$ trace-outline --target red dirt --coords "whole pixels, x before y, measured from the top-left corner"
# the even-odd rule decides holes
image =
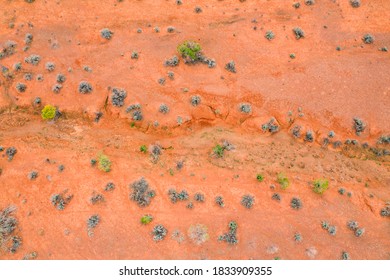
[[[0,64],[12,70],[13,63],[23,62],[23,71],[8,81],[1,75],[0,116],[0,146],[17,148],[18,152],[12,162],[0,156],[0,209],[16,204],[19,223],[17,234],[24,240],[16,254],[0,251],[0,259],[21,259],[26,253],[37,252],[39,259],[274,259],[309,259],[306,249],[316,247],[316,259],[339,259],[344,250],[354,259],[390,259],[390,218],[380,216],[380,211],[390,199],[389,156],[378,157],[359,145],[366,142],[374,148],[380,135],[389,135],[390,55],[377,49],[390,45],[389,0],[363,1],[361,8],[352,8],[347,1],[318,1],[310,7],[303,4],[296,10],[289,1],[185,1],[180,7],[173,1],[100,1],[37,1],[31,4],[20,1],[2,1],[0,44],[10,40],[17,42],[17,53],[0,60]],[[176,46],[187,38],[201,43],[204,54],[216,60],[218,66],[210,69],[205,65],[185,65],[182,60],[177,67],[164,67],[163,62],[177,53]],[[149,206],[142,209],[129,199],[129,184],[143,176],[157,193]],[[192,198],[196,192],[205,193],[205,204],[194,202],[194,209],[186,209],[187,202],[170,203],[167,193],[170,188],[186,189]],[[37,95],[43,103],[57,105],[64,116],[54,122],[41,121],[40,108],[31,105]],[[195,224],[204,224],[208,227],[209,240],[198,246],[187,237],[188,228]],[[358,139],[359,146],[344,145],[337,149],[320,147],[330,129],[336,132],[335,140]],[[75,196],[64,211],[58,211],[50,202],[50,196],[66,189]],[[238,222],[238,245],[229,245],[217,240],[218,236],[227,232],[230,220]],[[112,160],[112,171],[105,173],[90,165],[90,159],[95,158],[101,150]],[[165,148],[157,163],[152,163],[149,156],[139,151],[140,146],[156,143]],[[123,108],[112,107],[109,86],[128,90]],[[315,141],[311,144],[291,136],[291,128],[296,125],[314,132]],[[144,119],[131,127],[131,115],[125,112],[127,105],[141,103]],[[329,189],[321,196],[311,191],[310,182],[318,178],[329,178]],[[212,156],[212,148],[225,139],[236,146],[219,159]],[[282,131],[272,135],[262,132],[261,125],[272,117],[278,121]],[[161,222],[169,231],[164,241],[154,242],[151,234],[152,228]],[[87,218],[97,213],[102,219],[91,238],[87,232]],[[345,226],[349,220],[356,220],[365,230],[363,237],[357,237]],[[368,126],[359,137],[353,130],[353,117],[360,117]],[[59,72],[68,77],[58,95],[51,91]],[[290,178],[290,187],[282,191],[275,179],[280,171]],[[84,79],[92,84],[93,92],[88,95],[78,94],[78,84]],[[256,196],[253,209],[246,209],[239,203],[244,194]],[[93,206],[88,200],[94,191],[105,194],[105,202]],[[320,227],[323,219],[338,227],[333,237]],[[24,57],[37,53],[42,59],[37,67],[24,62]],[[248,115],[238,112],[240,102],[251,103],[252,113]],[[290,199],[298,196],[304,204],[301,210],[290,208]],[[305,38],[296,41],[292,30],[297,25],[305,31]],[[143,214],[153,214],[154,220],[150,225],[141,225],[139,221]],[[114,32],[111,40],[101,39],[100,30],[106,27]],[[23,52],[25,33],[34,35],[30,49]],[[198,107],[191,106],[189,98],[197,93],[203,100]],[[186,236],[181,244],[170,237],[176,229]],[[230,73],[223,68],[231,60],[235,60],[237,73]],[[361,38],[367,32],[375,37],[374,44],[364,44]],[[226,206],[222,209],[213,202],[216,195],[223,195]],[[15,88],[17,81],[27,84],[27,91],[19,94]],[[160,103],[168,104],[170,111],[165,116],[158,111]],[[56,64],[56,70],[50,73],[44,67],[49,60]],[[117,186],[113,192],[102,191],[110,180]],[[40,172],[37,180],[29,180],[26,175],[33,170]],[[275,33],[275,39],[269,41],[263,36],[268,29]],[[99,123],[94,123],[94,112],[105,113]],[[337,193],[341,186],[352,193],[351,197]],[[33,81],[24,81],[23,74],[28,72],[34,74]],[[279,203],[270,198],[275,191],[283,197]],[[296,243],[293,237],[296,232],[302,233],[302,243]],[[178,172],[175,167],[178,160],[184,160],[184,168]],[[266,175],[262,183],[256,181],[257,172]],[[167,78],[167,70],[175,73],[174,81]],[[131,59],[132,50],[139,52],[139,59]],[[36,82],[36,74],[43,74],[44,82]],[[168,25],[176,28],[175,33],[166,33]],[[85,64],[93,68],[91,73],[82,70]],[[195,6],[202,6],[202,13],[194,13]],[[57,172],[59,163],[65,166],[63,173]],[[166,77],[165,85],[160,85],[156,80]],[[178,125],[177,116],[183,117],[183,125]],[[154,30],[155,25],[161,28],[158,34]]]

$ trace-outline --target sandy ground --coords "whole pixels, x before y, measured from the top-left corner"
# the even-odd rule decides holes
[[[340,259],[343,251],[347,251],[352,259],[390,259],[390,219],[379,214],[390,199],[389,156],[377,156],[360,144],[381,149],[389,147],[375,144],[381,135],[389,135],[390,54],[379,49],[390,45],[389,0],[365,0],[360,8],[352,8],[347,1],[316,1],[316,5],[294,9],[291,1],[183,1],[184,5],[176,5],[174,1],[103,1],[36,1],[32,3],[2,0],[0,15],[0,45],[10,40],[17,43],[16,52],[0,61],[14,76],[13,80],[1,75],[0,116],[0,146],[17,148],[18,152],[12,161],[0,156],[0,210],[11,204],[17,206],[18,228],[16,232],[24,242],[15,254],[0,249],[0,259],[19,259],[34,251],[39,259],[274,259]],[[164,61],[177,54],[176,46],[187,38],[199,42],[205,55],[216,60],[216,68],[209,68],[204,64],[164,67]],[[143,176],[157,193],[148,207],[142,209],[129,199],[129,184]],[[188,190],[191,200],[196,192],[202,192],[206,199],[204,203],[194,202],[194,209],[186,209],[187,202],[170,203],[167,191],[172,188]],[[32,105],[36,97],[41,97],[43,105],[54,104],[64,114],[56,121],[43,121],[40,117],[41,106]],[[188,229],[195,224],[204,224],[208,229],[209,240],[197,246],[188,236]],[[75,196],[62,212],[50,203],[50,196],[66,189]],[[238,244],[230,245],[217,240],[219,235],[226,233],[231,219],[238,222]],[[112,170],[106,174],[89,163],[101,151],[112,160]],[[156,143],[165,148],[156,164],[152,162],[149,155],[139,151],[141,145],[149,146]],[[128,93],[122,108],[112,106],[110,98],[112,87],[124,88]],[[218,159],[212,155],[213,146],[226,139],[236,147]],[[312,191],[311,182],[318,178],[328,178],[330,188],[321,196]],[[134,103],[141,103],[144,119],[135,123],[125,108]],[[302,127],[301,132],[313,131],[314,143],[292,137],[291,129],[297,125]],[[166,239],[154,242],[151,232],[156,224],[162,224],[169,230]],[[261,131],[261,125],[274,117],[281,129],[273,135]],[[96,213],[102,218],[91,237],[87,231],[87,218]],[[358,238],[346,225],[349,220],[356,220],[366,231]],[[367,127],[359,137],[353,129],[353,117],[361,118]],[[67,75],[59,94],[51,92],[58,73]],[[289,188],[281,190],[276,178],[281,171],[291,180]],[[91,94],[80,94],[77,87],[81,81],[89,81],[94,88]],[[239,204],[244,194],[254,195],[255,203],[251,210]],[[324,219],[338,228],[335,237],[320,227]],[[92,205],[89,200],[94,191],[106,197],[103,203]],[[41,55],[41,60],[36,67],[23,61],[31,54]],[[330,144],[356,138],[358,145],[343,145],[336,149]],[[301,198],[303,209],[295,210],[290,207],[292,197]],[[152,214],[154,219],[150,225],[141,225],[139,221],[143,214]],[[110,41],[99,36],[101,28],[108,28],[114,32]],[[296,40],[292,30],[296,26],[305,31],[305,38]],[[251,104],[252,112],[244,115],[238,108],[242,102]],[[216,195],[223,195],[226,205],[222,209],[213,202]],[[368,33],[375,37],[374,44],[364,44],[361,37]],[[235,61],[237,73],[225,71],[225,63]],[[28,50],[23,51],[26,33],[34,35]],[[324,147],[323,140],[331,129],[337,135]],[[195,108],[189,101],[194,94],[201,97],[201,104]],[[27,84],[26,92],[20,93],[14,88],[18,82]],[[169,114],[159,113],[159,107],[163,102],[170,107]],[[104,192],[107,182],[115,182],[116,188],[111,192]],[[46,71],[45,64],[50,61],[57,65],[53,72]],[[33,169],[39,172],[38,178],[30,181],[27,176]],[[94,122],[94,114],[100,110],[104,115],[98,123]],[[276,34],[270,42],[264,36],[268,29]],[[22,70],[14,73],[12,65],[22,61]],[[296,232],[301,233],[303,240],[299,244],[293,240]],[[264,173],[265,179],[262,183],[256,181],[256,173]],[[270,199],[275,192],[281,195],[281,202]],[[171,237],[177,229],[185,239]],[[177,161],[184,161],[184,168],[176,170]],[[34,75],[32,81],[23,80],[26,73]],[[139,52],[139,59],[130,58],[133,51]],[[167,78],[167,71],[174,71],[174,79]],[[194,13],[195,6],[203,8],[201,13]],[[338,193],[339,187],[347,190],[343,196]],[[166,80],[164,86],[157,82],[163,76]],[[175,27],[175,32],[167,33],[168,26]],[[57,171],[60,164],[66,166],[63,172]],[[38,74],[43,74],[43,81],[35,80]],[[85,71],[83,66],[89,66],[92,71]]]

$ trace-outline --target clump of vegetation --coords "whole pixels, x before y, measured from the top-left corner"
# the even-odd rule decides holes
[[[183,201],[188,200],[189,196],[187,191],[185,190],[180,191],[182,192],[178,192],[174,189],[170,189],[168,192],[168,195],[172,203],[175,203],[180,200]]]
[[[10,147],[6,149],[6,155],[8,159],[8,161],[12,161],[17,152],[17,149],[14,147]]]
[[[51,197],[51,203],[59,210],[64,210],[67,205],[69,204],[73,197],[73,195],[65,195],[67,194],[67,190],[66,190],[61,193],[57,194],[53,194]]]
[[[361,1],[359,0],[350,0],[350,3],[352,7],[356,8],[360,7],[361,3]]]
[[[53,92],[58,94],[62,88],[62,85],[60,84],[55,84],[52,88],[52,90]]]
[[[241,205],[242,205],[248,209],[251,209],[254,203],[254,196],[247,194],[248,195],[244,195],[241,200]]]
[[[225,150],[220,144],[217,144],[213,149],[213,153],[215,156],[220,158],[223,157],[224,153],[224,149]]]
[[[93,89],[91,84],[90,83],[86,81],[81,81],[83,82],[80,82],[78,89],[79,93],[86,94],[91,93]]]
[[[97,226],[100,222],[100,216],[98,215],[93,215],[89,217],[87,221],[87,228],[88,234],[89,236],[93,236],[93,229],[97,227]]]
[[[27,73],[24,75],[24,79],[27,81],[31,81],[33,77],[32,73]]]
[[[271,118],[268,123],[263,124],[262,126],[262,130],[265,132],[267,132],[267,131],[271,133],[271,134],[275,133],[279,131],[279,125],[277,124],[275,119],[273,118]]]
[[[258,182],[262,182],[264,179],[264,175],[262,174],[258,174],[256,175],[256,179]]]
[[[241,103],[239,106],[239,111],[243,113],[247,114],[251,113],[252,109],[251,110],[251,105],[248,103]]]
[[[364,234],[365,230],[364,228],[358,228],[354,231],[356,232],[354,233],[356,237],[360,237]]]
[[[297,40],[305,37],[304,31],[301,28],[297,27],[293,29],[293,31]]]
[[[17,227],[18,221],[13,215],[13,213],[16,209],[16,207],[10,206],[2,210],[0,210],[0,248],[4,248],[9,241],[12,235]]]
[[[339,187],[338,192],[340,195],[344,195],[345,191],[345,189],[344,188],[340,188]]]
[[[102,171],[107,172],[111,171],[111,162],[107,155],[100,153],[98,156],[98,168]]]
[[[192,209],[194,205],[193,202],[189,202],[186,206],[186,208],[191,209]]]
[[[269,40],[275,39],[274,38],[275,36],[273,32],[271,31],[267,31],[265,34],[265,38]]]
[[[143,216],[142,216],[140,220],[141,224],[146,225],[152,222],[153,220],[153,216],[148,214]]]
[[[15,53],[15,51],[17,44],[13,41],[7,41],[4,45],[2,49],[0,51],[0,59],[2,59],[6,57],[10,56]]]
[[[225,69],[230,72],[235,73],[236,73],[236,70],[235,63],[233,60],[229,62],[225,65]]]
[[[300,7],[300,3],[298,2],[297,2],[293,4],[293,7],[297,9]]]
[[[318,179],[313,182],[313,190],[315,193],[322,194],[328,189],[328,185],[329,183],[327,179]]]
[[[222,196],[216,196],[215,198],[215,202],[218,206],[223,207],[225,206],[224,201]]]
[[[27,87],[24,83],[22,83],[18,82],[15,87],[18,92],[22,93],[26,91]]]
[[[350,260],[350,257],[348,252],[344,251],[343,250],[341,257],[342,260]]]
[[[176,66],[179,64],[179,58],[177,56],[173,56],[172,58],[165,60],[164,65],[165,66],[175,67]]]
[[[164,226],[159,224],[154,227],[152,232],[153,236],[153,240],[156,241],[160,241],[164,239],[167,234],[167,230]]]
[[[66,76],[63,74],[59,73],[56,78],[56,80],[57,82],[62,84],[63,83],[66,81]]]
[[[271,198],[274,200],[279,201],[281,200],[281,198],[280,194],[276,193],[274,193]]]
[[[315,3],[315,1],[313,0],[305,0],[305,4],[309,6],[312,5],[316,4]]]
[[[199,202],[203,202],[205,201],[205,197],[204,194],[200,193],[195,193],[194,198],[195,201]]]
[[[38,176],[38,172],[36,171],[32,171],[27,175],[29,176],[27,176],[29,180],[35,180]]]
[[[370,34],[365,34],[362,38],[363,42],[366,44],[372,44],[374,41],[374,37]]]
[[[113,34],[114,34],[111,30],[107,28],[102,28],[104,29],[100,30],[101,37],[105,39],[109,40],[111,39]]]
[[[284,190],[288,188],[289,184],[289,180],[287,176],[283,173],[279,173],[277,176],[277,180],[280,185],[282,190]]]
[[[390,135],[382,135],[378,140],[378,144],[390,144]]]
[[[48,62],[45,64],[45,68],[50,72],[51,72],[55,70],[55,63],[53,62]]]
[[[206,226],[201,224],[197,224],[195,225],[191,225],[188,231],[188,235],[191,240],[197,245],[199,245],[205,242],[209,239],[208,230]]]
[[[366,124],[360,119],[356,117],[354,118],[353,119],[355,132],[358,136],[365,130],[366,126]]]
[[[101,194],[93,193],[90,199],[90,202],[94,205],[98,203],[103,202],[105,201],[104,196]]]
[[[153,162],[157,162],[159,158],[162,153],[162,148],[159,144],[155,144],[151,146],[149,150],[150,151],[150,155],[152,159]]]
[[[201,54],[201,45],[193,41],[185,41],[177,47],[177,49],[180,55],[182,56],[186,63],[198,61],[202,55]]]
[[[117,88],[113,88],[112,91],[111,100],[112,98],[112,104],[117,107],[121,107],[124,105],[124,101],[127,96],[127,92],[123,89]]]
[[[111,182],[107,183],[104,189],[106,191],[111,191],[115,189],[115,184]]]
[[[299,233],[295,233],[294,236],[294,241],[299,242],[303,241],[302,240],[302,235]]]
[[[300,133],[301,127],[297,125],[293,127],[292,131],[291,131],[293,136],[297,138],[300,138],[301,134]]]
[[[149,183],[142,177],[142,178],[138,180],[133,182],[130,186],[131,191],[129,196],[131,200],[135,201],[140,207],[145,207],[149,205],[151,201],[151,200],[155,195],[155,191],[150,189]]]
[[[140,148],[140,152],[145,153],[147,153],[148,150],[146,145],[141,145]]]
[[[202,8],[198,6],[196,6],[194,10],[196,14],[197,13],[201,13],[202,12]]]
[[[235,221],[231,221],[230,223],[229,221],[229,232],[225,234],[218,237],[219,242],[220,241],[224,241],[230,244],[237,244],[238,242],[237,235],[236,237],[238,225],[237,224]]]
[[[314,140],[314,136],[312,131],[307,131],[305,135],[305,139],[304,140],[308,142],[313,142]]]
[[[293,198],[292,199],[290,204],[292,208],[298,210],[302,208],[302,203],[300,199],[295,197]]]
[[[14,72],[15,71],[20,71],[22,68],[22,63],[20,62],[16,63],[13,65]]]
[[[21,237],[17,236],[13,236],[11,239],[11,245],[10,249],[9,249],[11,253],[16,253],[17,249],[22,245],[22,241]]]
[[[165,104],[161,104],[159,108],[159,112],[165,114],[167,114],[169,111],[169,107]]]
[[[201,102],[201,97],[197,95],[195,95],[191,97],[191,105],[194,106],[198,106]]]
[[[29,64],[31,64],[35,66],[38,65],[41,60],[41,57],[40,56],[35,54],[31,54],[30,56],[25,58],[25,62]]]

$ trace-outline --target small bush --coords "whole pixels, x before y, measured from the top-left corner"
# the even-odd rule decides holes
[[[224,153],[224,149],[225,151],[224,147],[218,144],[213,148],[213,153],[215,156],[220,158],[223,157]]]
[[[35,66],[38,65],[41,60],[41,57],[40,56],[35,54],[31,54],[30,56],[25,58],[25,62],[29,64],[31,64]]]
[[[101,194],[97,194],[95,193],[91,196],[90,201],[93,205],[94,205],[98,203],[103,202],[105,201],[104,196]]]
[[[357,221],[356,221],[350,220],[352,221],[348,221],[347,225],[349,229],[353,230],[354,231],[358,228],[358,224]]]
[[[279,173],[277,176],[277,180],[280,185],[282,190],[284,190],[288,188],[289,184],[289,180],[284,173]]]
[[[10,147],[6,149],[6,156],[8,157],[8,161],[14,160],[13,159],[17,152],[17,149],[14,147]]]
[[[357,228],[355,231],[355,235],[356,237],[360,237],[364,234],[365,230],[364,228]]]
[[[149,183],[142,177],[142,178],[132,183],[130,186],[131,191],[129,196],[131,200],[135,201],[140,207],[145,207],[149,205],[151,201],[151,198],[155,196],[155,191],[151,190],[150,189]]]
[[[127,92],[123,89],[117,88],[113,88],[112,91],[111,100],[112,98],[112,104],[117,107],[121,107],[124,105],[124,101],[127,96]]]
[[[0,248],[4,248],[10,237],[13,233],[17,227],[18,221],[14,216],[13,218],[13,213],[16,209],[16,207],[10,206],[2,210],[0,210]]]
[[[370,34],[365,34],[362,38],[363,42],[366,44],[372,44],[374,41],[374,37]]]
[[[242,205],[248,209],[251,209],[254,203],[254,196],[248,195],[244,195],[241,200],[241,205]]]
[[[66,190],[59,194],[55,194],[51,196],[51,203],[59,210],[64,210],[67,205],[69,204],[73,197],[73,195],[66,195],[67,191],[68,190]]]
[[[198,202],[203,202],[205,201],[205,197],[204,194],[200,193],[196,193],[194,196],[194,200]]]
[[[315,3],[315,1],[313,0],[305,0],[305,4],[309,6],[312,5],[316,4]]]
[[[159,108],[159,112],[165,114],[167,114],[169,111],[169,107],[165,104],[161,104]]]
[[[274,38],[275,36],[273,32],[271,31],[267,31],[265,35],[265,38],[269,40],[275,39]]]
[[[365,130],[366,126],[364,122],[360,119],[356,117],[354,119],[353,117],[354,127],[355,131],[358,136]]]
[[[344,251],[343,250],[341,257],[342,260],[350,260],[350,258],[349,253],[348,253]]]
[[[51,72],[55,70],[55,63],[53,62],[48,62],[45,64],[45,68],[50,72]]]
[[[276,193],[274,193],[271,198],[274,200],[279,201],[281,200],[281,198],[280,194]]]
[[[109,172],[111,169],[111,162],[109,158],[105,155],[102,153],[98,155],[98,168],[103,171],[105,172]]]
[[[202,8],[198,6],[197,7],[196,6],[194,10],[195,12],[196,13],[201,13],[202,12]]]
[[[26,91],[27,87],[25,84],[18,82],[20,83],[17,83],[15,87],[18,92],[22,93]]]
[[[293,29],[293,31],[297,40],[305,37],[304,31],[301,28],[297,27]]]
[[[59,93],[62,88],[62,85],[60,84],[56,84],[52,87],[52,91],[57,94]]]
[[[60,74],[57,75],[56,80],[57,82],[62,84],[63,83],[66,81],[66,76],[60,73]]]
[[[16,63],[13,65],[14,72],[15,71],[20,71],[22,68],[22,63],[20,62]]]
[[[344,188],[340,188],[339,187],[338,192],[340,195],[344,195],[345,191],[345,189]]]
[[[115,184],[111,182],[107,183],[104,189],[106,191],[111,191],[115,189]]]
[[[335,227],[337,226],[329,226],[328,231],[329,234],[333,236],[336,235],[337,228]]]
[[[153,216],[148,214],[143,216],[142,216],[140,220],[141,224],[146,225],[152,222],[153,220]]]
[[[97,226],[100,222],[100,216],[98,215],[93,215],[89,217],[87,221],[87,225],[88,233],[90,236],[93,235],[92,229],[96,228]]]
[[[239,106],[239,111],[243,113],[247,114],[251,113],[252,109],[251,110],[251,105],[248,103],[241,103]]]
[[[228,243],[233,245],[238,243],[238,240],[236,235],[238,226],[236,222],[235,221],[231,221],[229,224],[229,232],[225,234],[218,237],[219,242],[220,241],[224,241]]]
[[[197,95],[193,96],[191,98],[191,105],[194,106],[198,106],[201,102],[201,97]]]
[[[24,42],[26,43],[24,44],[31,44],[33,40],[33,35],[31,33],[27,33],[25,36]]]
[[[296,197],[292,198],[291,203],[292,204],[290,204],[292,208],[297,210],[302,208],[302,203],[300,199],[298,198],[294,198]]]
[[[301,242],[302,241],[302,237],[300,233],[295,233],[294,236],[294,241],[299,242]]]
[[[101,30],[100,33],[102,38],[109,40],[112,38],[113,33],[110,29],[106,28],[105,28]]]
[[[236,70],[235,63],[233,60],[229,62],[225,65],[225,69],[230,72],[235,73],[236,73]]]
[[[159,224],[154,227],[152,232],[153,236],[153,240],[156,241],[160,241],[164,239],[167,234],[167,230],[164,226]]]
[[[223,207],[225,206],[224,201],[222,196],[216,196],[215,198],[215,202],[218,206]]]
[[[38,172],[36,171],[32,171],[27,175],[29,176],[27,176],[29,180],[35,180],[38,176]]]
[[[147,149],[146,145],[141,145],[140,147],[140,151],[143,153],[147,153],[148,149]]]
[[[315,193],[322,194],[328,189],[328,185],[329,183],[327,179],[318,179],[313,182],[313,190]]]
[[[177,56],[173,56],[172,58],[165,60],[164,65],[165,66],[175,67],[176,66],[179,64],[179,58]]]
[[[42,109],[41,114],[41,116],[43,120],[51,120],[55,118],[57,109],[53,106],[51,105],[47,105]]]
[[[256,178],[258,182],[263,182],[264,178],[264,175],[262,174],[258,174],[257,173]]]
[[[265,132],[267,132],[267,131],[273,134],[274,133],[278,132],[279,130],[279,125],[277,124],[275,119],[273,118],[271,118],[268,123],[263,124],[262,126],[262,130]]]
[[[195,61],[198,60],[201,55],[201,47],[198,43],[191,41],[185,41],[177,47],[177,49],[179,53],[183,58],[191,61]]]
[[[78,88],[79,92],[79,93],[86,94],[91,93],[93,89],[91,85],[91,84],[86,81],[82,81],[82,83],[81,81]]]
[[[159,158],[162,153],[162,147],[160,145],[156,144],[154,146],[153,144],[149,150],[150,151],[150,155],[152,159],[153,162],[157,162]]]
[[[313,142],[314,140],[314,136],[312,131],[307,131],[305,135],[305,139],[304,140],[308,142]]]

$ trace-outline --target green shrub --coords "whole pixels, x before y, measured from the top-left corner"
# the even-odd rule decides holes
[[[177,49],[181,56],[185,58],[189,57],[190,58],[193,60],[199,59],[198,58],[198,54],[199,54],[201,50],[201,46],[197,43],[192,41],[185,41],[177,47]]]
[[[326,179],[318,179],[313,182],[313,190],[315,193],[322,194],[328,189],[328,180]]]
[[[143,153],[147,153],[148,149],[147,149],[146,145],[142,145],[141,147],[140,145],[140,151]]]
[[[289,185],[289,180],[283,173],[279,173],[277,176],[277,180],[283,190],[287,189],[287,188]]]
[[[224,153],[224,147],[218,144],[213,148],[213,152],[215,156],[216,155],[218,157],[223,157]]]
[[[98,156],[98,168],[101,170],[105,172],[109,172],[111,169],[111,162],[107,156],[102,153]]]
[[[264,175],[260,174],[256,174],[258,175],[256,177],[257,181],[262,182],[264,179]]]
[[[55,106],[50,105],[46,105],[42,110],[41,112],[41,116],[43,120],[50,120],[54,119],[54,118],[56,114],[56,110],[57,110]]]
[[[153,216],[148,214],[143,216],[142,216],[140,220],[142,224],[144,224],[145,225],[150,223],[151,221],[152,223],[153,217]]]

